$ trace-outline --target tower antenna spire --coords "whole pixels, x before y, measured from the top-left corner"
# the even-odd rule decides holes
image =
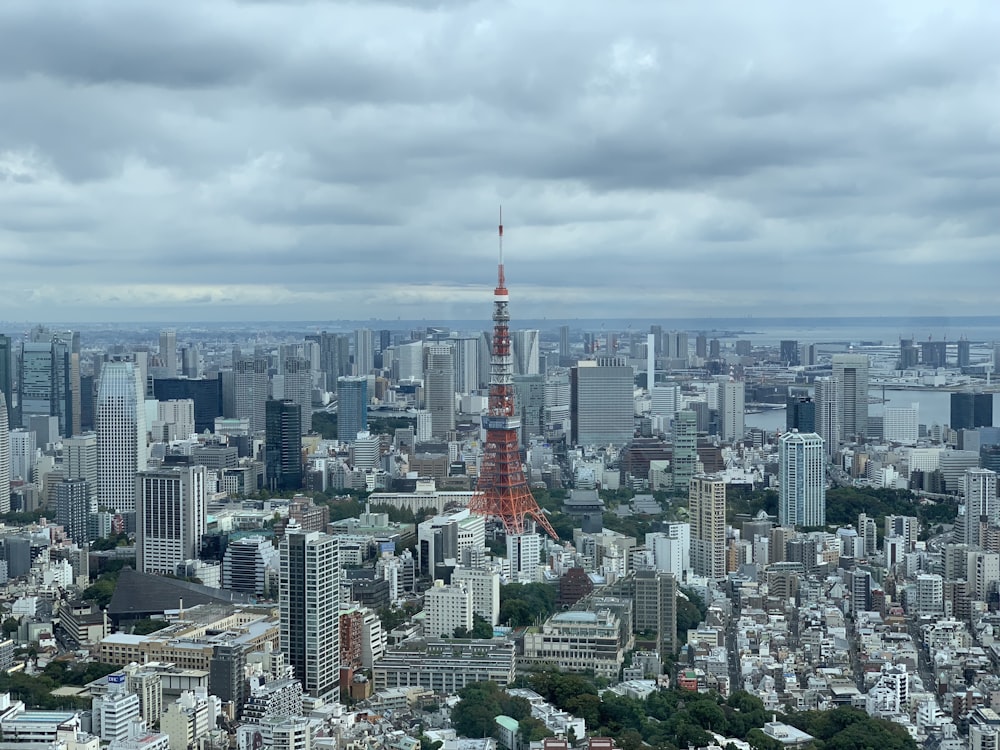
[[[503,249],[503,231],[502,208],[502,204],[499,208],[498,241],[499,251],[498,274],[498,289],[502,289],[505,288],[504,258]]]

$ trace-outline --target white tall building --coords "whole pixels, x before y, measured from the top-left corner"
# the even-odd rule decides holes
[[[377,469],[381,468],[381,439],[379,435],[374,435],[367,431],[358,434],[356,440],[351,446],[351,455],[353,468],[362,470]]]
[[[691,569],[691,527],[689,523],[672,522],[667,524],[667,529],[663,532],[655,532],[647,533],[645,539],[645,545],[653,554],[654,565],[657,571],[673,573],[679,581],[684,579]]]
[[[136,477],[136,555],[138,569],[142,572],[160,574],[174,574],[178,564],[186,560],[197,559],[202,537],[206,530],[206,466],[189,464],[180,466],[165,466],[155,470],[139,472]]]
[[[898,407],[886,406],[884,410],[883,425],[883,441],[888,442],[899,443],[905,445],[914,445],[919,437],[919,403],[913,403],[908,407]]]
[[[745,434],[745,385],[742,381],[728,380],[719,383],[719,426],[720,436],[723,441],[732,442],[742,440]]]
[[[452,636],[457,628],[461,627],[471,631],[474,623],[474,613],[472,592],[468,586],[458,583],[447,586],[440,580],[435,580],[434,584],[424,595],[425,626],[424,635],[432,638]]]
[[[251,433],[264,431],[266,422],[266,404],[269,394],[268,361],[264,357],[249,356],[238,358],[233,364],[233,417],[248,420]]]
[[[943,591],[943,580],[940,574],[921,574],[916,576],[917,588],[917,594],[916,611],[919,616],[939,616],[944,614]]]
[[[95,416],[98,450],[98,500],[100,505],[119,513],[131,513],[135,511],[136,491],[135,473],[145,470],[147,465],[147,432],[144,401],[144,389],[139,368],[130,362],[113,361],[105,364],[101,373],[95,410]]]
[[[656,386],[651,390],[651,408],[650,412],[652,416],[659,416],[673,419],[677,411],[679,411],[682,405],[680,390],[678,385],[669,384]]]
[[[9,418],[7,410],[5,394],[0,390],[0,513],[10,513],[11,456],[10,443]]]
[[[178,399],[157,402],[157,421],[175,425],[175,433],[179,439],[188,439],[196,432],[194,416],[194,399]]]
[[[805,526],[809,527],[825,525],[825,471],[826,459],[823,440],[817,433],[800,433],[794,430],[781,436],[779,443],[779,525],[787,527]]]
[[[338,541],[332,536],[318,532],[305,532],[290,523],[280,547],[280,578],[279,595],[281,648],[293,669],[294,675],[303,685],[305,692],[314,697],[331,698],[339,694],[340,650],[339,625],[340,603],[340,573]]]
[[[96,509],[96,503],[98,492],[98,446],[96,433],[91,432],[63,439],[63,467],[65,479],[83,479],[87,485],[88,504]]]
[[[398,360],[398,377],[399,381],[408,380],[423,380],[424,374],[424,343],[419,341],[400,345],[396,349]]]
[[[11,480],[20,478],[26,481],[31,481],[37,449],[36,444],[36,436],[34,432],[21,428],[10,431],[9,436],[10,466]]]
[[[300,406],[301,422],[301,432],[304,436],[312,431],[312,406],[313,372],[310,360],[303,357],[287,357],[283,364],[283,398],[292,400]]]
[[[467,394],[478,389],[480,380],[479,369],[479,338],[467,338],[455,338],[450,341],[453,351],[455,374],[455,388],[458,393]]]
[[[140,718],[140,700],[138,695],[125,691],[126,676],[122,674],[111,674],[108,679],[111,690],[105,695],[94,697],[92,703],[93,730],[104,741],[121,741],[128,737],[130,723]]]
[[[989,469],[967,469],[964,475],[964,484],[965,496],[963,520],[964,528],[964,543],[971,545],[983,545],[982,531],[985,527],[1000,525],[1000,504],[997,497],[997,474]]]
[[[506,538],[508,563],[510,571],[509,575],[512,582],[530,583],[537,580],[542,548],[542,537],[532,531],[519,534],[508,534]]]
[[[452,575],[453,583],[464,585],[471,591],[473,611],[491,625],[498,625],[499,618],[500,596],[500,574],[493,570],[461,567],[455,569]]]
[[[846,440],[859,436],[866,436],[868,427],[868,406],[869,360],[866,354],[835,354],[832,358],[832,372],[838,386],[838,398],[842,423],[842,438]]]
[[[514,362],[514,374],[521,375],[528,375],[539,374],[540,353],[539,348],[539,330],[516,330],[511,332],[511,345]]]
[[[839,444],[842,431],[842,425],[837,382],[834,378],[817,378],[814,383],[814,398],[816,422],[816,431],[824,441],[826,453],[829,457],[836,451]]]

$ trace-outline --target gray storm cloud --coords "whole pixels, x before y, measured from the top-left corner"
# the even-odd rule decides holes
[[[802,4],[494,2],[388,3],[187,1],[143,4],[10,0],[0,5],[0,102],[0,319],[101,321],[127,310],[134,320],[228,320],[257,308],[264,319],[487,317],[498,203],[504,203],[509,278],[519,317],[907,314],[993,314],[1000,199],[1000,46],[1000,7],[987,3]]]

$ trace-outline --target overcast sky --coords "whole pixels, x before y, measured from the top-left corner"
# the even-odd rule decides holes
[[[0,11],[0,319],[34,321],[320,320],[346,318],[488,318],[495,275],[497,206],[503,202],[508,276],[514,318],[997,314],[1000,248],[1000,5],[994,2],[618,2],[567,0],[404,2],[160,2],[3,0]]]

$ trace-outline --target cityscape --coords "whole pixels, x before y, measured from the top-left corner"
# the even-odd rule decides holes
[[[996,313],[998,8],[890,1],[883,4],[722,4],[339,0],[181,0],[168,4],[8,2],[0,5],[0,90],[9,106],[0,126],[0,750],[999,750],[1000,732],[1000,318]]]

